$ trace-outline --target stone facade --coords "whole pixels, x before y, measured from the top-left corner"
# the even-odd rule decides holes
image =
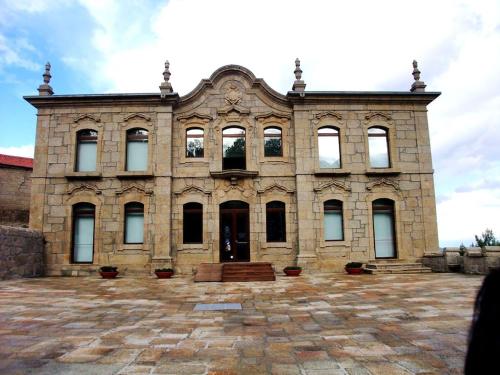
[[[31,187],[32,159],[17,157],[6,155],[0,155],[0,225],[19,226],[28,226],[29,220],[30,199]]]
[[[5,226],[0,226],[0,280],[22,277],[34,277],[43,275],[43,256],[44,246],[42,233],[23,228],[16,228]]]
[[[231,65],[220,68],[182,98],[172,91],[166,75],[160,94],[52,95],[41,91],[39,96],[25,97],[38,111],[30,227],[44,232],[48,275],[87,274],[102,265],[113,264],[130,273],[147,272],[158,266],[173,266],[180,273],[191,273],[201,262],[219,262],[224,247],[221,231],[221,204],[230,201],[238,201],[248,205],[248,243],[251,261],[270,261],[277,267],[295,264],[324,271],[340,271],[347,261],[367,261],[376,258],[374,238],[372,202],[380,198],[390,199],[394,204],[394,237],[397,259],[414,260],[438,249],[433,176],[426,107],[440,93],[420,92],[306,92],[299,75],[294,90],[282,96],[244,67]],[[84,201],[95,206],[95,226],[92,264],[72,264],[73,206]],[[245,130],[245,168],[223,169],[223,130],[231,125]],[[126,171],[127,130],[135,128],[147,129],[148,161],[145,171]],[[335,127],[339,132],[341,168],[320,168],[318,153],[318,129],[324,126]],[[97,133],[96,171],[75,172],[77,131],[89,128]],[[374,125],[387,130],[390,168],[372,168],[369,163],[367,130]],[[130,202],[138,202],[144,205],[144,235],[142,244],[124,244],[124,206]],[[197,244],[183,243],[183,208],[186,203],[202,204],[203,241]],[[286,240],[279,242],[266,242],[266,203],[281,201],[285,206]],[[324,202],[332,199],[342,201],[343,241],[324,241]],[[281,156],[268,157],[264,152],[264,129],[269,126],[281,128],[282,144]],[[191,128],[203,129],[203,157],[191,158],[186,155],[186,131]]]

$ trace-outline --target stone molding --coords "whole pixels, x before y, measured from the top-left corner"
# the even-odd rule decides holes
[[[384,185],[390,187],[392,187],[395,191],[399,192],[401,191],[398,183],[392,180],[390,180],[385,178],[381,178],[367,184],[365,188],[369,191],[372,191],[374,187],[378,186],[382,186]]]
[[[268,186],[262,189],[257,190],[257,193],[260,194],[264,194],[274,190],[288,194],[293,194],[296,192],[294,191],[289,189],[282,185],[275,183],[273,184]]]
[[[151,117],[148,116],[142,113],[133,113],[129,115],[128,115],[123,118],[123,122],[127,122],[135,118],[138,118],[144,120],[148,122],[151,121]]]
[[[130,185],[125,187],[120,190],[115,191],[116,196],[117,195],[121,195],[134,191],[137,193],[141,193],[145,195],[151,195],[153,194],[153,190],[146,189],[136,184],[132,184]]]
[[[393,119],[391,115],[390,114],[379,111],[373,111],[365,115],[365,123],[368,123],[375,120],[380,119],[389,123],[392,123]]]
[[[213,193],[207,190],[206,190],[194,185],[189,185],[178,191],[174,192],[175,195],[183,195],[188,193],[192,191],[198,193],[200,193],[204,195],[210,195]]]
[[[336,181],[332,181],[325,183],[320,185],[320,186],[313,188],[314,192],[319,193],[320,193],[324,190],[331,187],[334,187],[338,189],[343,190],[346,192],[350,192],[351,190],[351,188],[340,182]]]
[[[71,188],[67,190],[66,194],[68,195],[72,195],[79,192],[84,191],[89,191],[94,193],[98,195],[102,194],[102,191],[95,186],[93,185],[85,184],[81,184],[79,185]]]
[[[339,113],[335,111],[326,111],[322,112],[315,114],[314,118],[319,121],[320,120],[323,118],[328,117],[336,118],[339,122],[343,119],[343,116]]]
[[[96,123],[100,123],[101,122],[100,117],[89,114],[83,114],[74,118],[73,122],[76,123],[77,123],[83,120],[87,119]]]
[[[197,112],[192,112],[194,113],[185,114],[177,116],[176,120],[182,123],[188,122],[193,119],[198,119],[202,121],[203,122],[208,122],[213,120],[213,117],[209,115],[203,114],[201,114]]]

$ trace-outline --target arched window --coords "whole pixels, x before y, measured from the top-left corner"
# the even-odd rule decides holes
[[[273,201],[266,204],[266,242],[286,242],[286,224],[285,203],[278,201]]]
[[[72,245],[72,263],[92,263],[93,261],[95,216],[95,205],[88,203],[78,203],[73,206],[73,222]]]
[[[199,203],[191,202],[183,205],[183,244],[199,244],[203,243],[203,205]]]
[[[319,163],[320,168],[341,168],[340,146],[339,141],[339,130],[333,127],[323,127],[318,130],[318,141]]]
[[[276,127],[268,127],[264,129],[264,156],[268,157],[283,156],[282,141],[282,132],[280,128]]]
[[[243,128],[235,127],[231,127],[223,129],[223,169],[246,169],[246,161],[245,138],[245,131]]]
[[[186,157],[191,158],[200,158],[204,157],[204,130],[200,128],[190,128],[186,130]]]
[[[379,127],[372,127],[368,129],[369,154],[370,160],[370,166],[373,168],[390,168],[390,161],[388,149],[388,133],[386,129]]]
[[[94,130],[90,129],[85,129],[77,132],[77,149],[76,156],[75,171],[80,172],[85,172],[96,171],[97,144],[97,140],[98,132]]]
[[[324,202],[324,239],[327,241],[340,241],[344,240],[343,221],[343,203],[339,200],[329,200]]]
[[[375,250],[375,258],[396,258],[395,233],[394,206],[394,201],[387,199],[378,199],[372,202],[374,236]]]
[[[127,131],[127,139],[126,162],[126,171],[146,171],[148,167],[148,131],[144,129],[135,128]]]
[[[125,204],[125,214],[124,237],[124,242],[127,244],[142,244],[144,241],[144,204],[137,202],[132,202]]]

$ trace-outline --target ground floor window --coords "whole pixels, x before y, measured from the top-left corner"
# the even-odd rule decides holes
[[[286,232],[285,203],[278,201],[273,201],[266,204],[266,242],[286,242]]]
[[[344,240],[343,221],[343,203],[338,200],[329,200],[324,203],[324,239],[327,241],[340,241]]]
[[[80,203],[73,206],[73,220],[72,259],[73,263],[93,263],[94,238],[95,206],[89,203]]]
[[[125,215],[124,242],[127,244],[142,244],[144,240],[144,204],[137,202],[130,202],[125,205]]]
[[[193,203],[187,203],[183,205],[183,244],[196,244],[203,243],[203,205],[199,203],[191,202]]]

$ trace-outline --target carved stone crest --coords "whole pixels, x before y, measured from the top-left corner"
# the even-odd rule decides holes
[[[231,83],[227,89],[226,88],[225,99],[230,105],[234,105],[240,102],[242,98],[242,94],[241,92],[235,84]]]

